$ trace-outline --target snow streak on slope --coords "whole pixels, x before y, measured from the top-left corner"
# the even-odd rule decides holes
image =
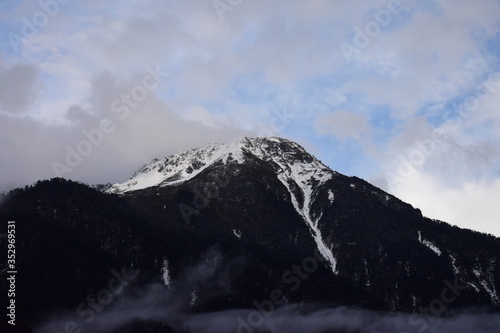
[[[325,182],[332,178],[334,172],[309,154],[300,145],[287,140],[274,137],[270,138],[246,138],[227,144],[211,144],[204,147],[183,152],[170,156],[162,160],[156,160],[140,169],[128,182],[113,185],[107,192],[114,193],[123,193],[155,186],[166,186],[179,184],[193,178],[208,167],[219,162],[224,164],[231,162],[242,164],[252,156],[267,162],[275,168],[278,178],[288,190],[293,204],[297,212],[304,218],[311,230],[319,251],[329,263],[333,272],[337,273],[337,261],[323,239],[318,225],[321,215],[315,216],[311,209],[321,187]],[[329,195],[330,201],[334,198]]]
[[[162,270],[161,268],[162,279],[165,285],[170,289],[172,279],[171,279],[169,267],[169,263],[167,259],[165,259],[164,258]]]
[[[320,252],[329,262],[333,272],[336,274],[338,273],[336,266],[337,262],[331,251],[326,245],[323,239],[318,225],[321,215],[317,216],[318,217],[313,216],[311,209],[313,203],[317,196],[317,187],[323,184],[332,177],[330,173],[322,173],[321,170],[315,170],[311,169],[307,171],[303,170],[299,167],[292,165],[279,165],[282,167],[282,171],[278,176],[278,178],[287,188],[290,194],[292,202],[296,210],[304,219],[312,230],[315,241]],[[301,190],[303,197],[302,203],[290,186],[291,181],[298,185]]]
[[[499,299],[493,282],[494,278],[492,274],[489,274],[490,276],[481,272],[479,269],[475,268],[474,267],[473,272],[474,274],[483,288],[489,295],[491,299],[493,304],[497,304],[499,303]],[[486,279],[483,277],[489,277],[489,281]]]
[[[304,151],[304,149],[295,143],[286,141],[288,144],[284,146],[280,145],[282,142],[273,138],[275,140],[263,140],[257,143],[258,148],[253,151],[254,155],[265,161],[271,160],[279,166],[278,172],[278,178],[288,190],[294,207],[307,223],[312,231],[314,239],[320,252],[329,263],[333,272],[337,275],[337,261],[332,252],[327,246],[323,239],[318,225],[321,215],[315,217],[311,209],[312,205],[317,197],[318,191],[325,182],[332,178],[333,171]],[[292,185],[298,186],[302,195],[300,196],[292,189]]]
[[[419,242],[427,247],[439,256],[441,256],[442,253],[440,249],[435,245],[431,242],[422,238],[421,233],[422,232],[418,231],[418,238]]]

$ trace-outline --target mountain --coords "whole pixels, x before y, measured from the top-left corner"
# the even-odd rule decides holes
[[[153,161],[139,170],[125,183],[93,187],[61,179],[38,182],[32,186],[10,192],[0,206],[0,219],[5,234],[5,221],[15,220],[18,269],[17,288],[18,318],[32,324],[54,313],[71,313],[81,320],[84,308],[89,320],[93,310],[85,308],[91,294],[97,296],[116,274],[134,277],[126,283],[132,286],[123,292],[128,295],[142,295],[145,288],[154,288],[155,304],[162,302],[160,294],[175,300],[176,311],[202,313],[242,308],[290,306],[294,304],[337,307],[352,306],[366,309],[437,315],[445,315],[454,309],[475,306],[498,311],[500,283],[500,239],[423,217],[419,210],[359,178],[346,176],[331,170],[296,143],[280,138],[246,138],[227,144],[212,144]],[[2,281],[6,281],[6,267],[2,268]],[[7,285],[2,285],[2,293],[6,292]]]

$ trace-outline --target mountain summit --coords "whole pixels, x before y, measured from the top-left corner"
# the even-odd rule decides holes
[[[246,138],[227,144],[213,144],[173,155],[161,160],[156,160],[140,169],[131,179],[122,184],[115,184],[107,191],[111,193],[124,193],[155,186],[165,187],[182,183],[190,180],[217,164],[226,165],[230,163],[244,165],[255,160],[270,165],[279,180],[288,191],[292,202],[295,209],[310,227],[319,250],[328,261],[333,271],[336,272],[336,261],[330,249],[325,245],[318,227],[318,222],[321,216],[316,216],[312,211],[312,206],[323,184],[334,177],[334,172],[308,153],[301,146],[296,143],[285,139],[272,137],[262,138]],[[329,192],[329,199],[333,200],[333,192]]]
[[[128,265],[141,272],[135,283],[137,288],[146,288],[152,281],[160,282],[168,293],[175,295],[177,308],[198,312],[253,307],[262,301],[271,299],[276,307],[288,304],[315,304],[352,305],[369,309],[432,313],[439,304],[439,316],[452,308],[476,306],[498,307],[500,284],[500,239],[423,217],[419,210],[359,178],[346,176],[331,170],[296,143],[285,139],[271,137],[267,138],[246,138],[227,144],[212,144],[153,161],[139,170],[127,182],[113,185],[103,192],[89,186],[60,179],[39,182],[33,186],[15,190],[8,194],[0,207],[0,220],[17,220],[17,258],[22,264],[23,276],[20,280],[19,311],[28,320],[41,317],[50,310],[74,308],[78,301],[98,292],[110,279],[109,271]]]
[[[308,179],[318,172],[323,173],[332,173],[330,169],[308,153],[301,146],[294,142],[282,138],[270,137],[246,138],[227,144],[210,144],[203,147],[182,152],[169,156],[161,160],[156,159],[136,172],[131,179],[122,184],[115,184],[107,191],[111,193],[123,193],[155,186],[168,186],[185,182],[195,177],[211,166],[218,163],[226,164],[231,163],[245,164],[253,157],[277,166],[276,173],[281,174],[289,174],[301,182],[300,178]]]

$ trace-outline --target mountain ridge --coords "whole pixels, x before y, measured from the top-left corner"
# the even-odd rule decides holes
[[[311,229],[319,251],[328,261],[334,274],[338,273],[336,269],[336,260],[330,249],[324,244],[318,224],[321,216],[315,216],[311,211],[311,207],[317,195],[317,189],[337,173],[311,155],[301,146],[294,142],[279,137],[267,137],[251,138],[246,137],[227,144],[210,144],[171,155],[161,160],[157,159],[139,169],[129,180],[121,184],[114,184],[105,191],[120,194],[156,186],[170,186],[189,181],[215,163],[220,161],[224,164],[231,162],[244,164],[249,155],[276,166],[275,171],[279,179],[289,192],[294,208],[304,219]],[[329,191],[328,196],[332,203],[334,199],[333,191]],[[384,192],[385,200],[389,199],[388,194]]]
[[[338,179],[345,177],[334,171],[311,155],[302,147],[296,143],[285,139],[274,137],[264,137],[260,138],[245,138],[226,144],[214,144],[173,155],[162,160],[157,160],[150,164],[156,168],[160,168],[181,156],[185,157],[191,151],[195,157],[189,160],[190,166],[182,165],[185,170],[195,170],[186,177],[177,179],[173,182],[162,180],[150,188],[185,185],[195,180],[197,176],[217,166],[222,168],[228,164],[241,165],[248,163],[264,162],[272,171],[288,193],[288,199],[295,211],[304,221],[309,230],[318,250],[328,263],[334,275],[338,274],[338,261],[334,253],[335,245],[343,242],[334,242],[331,229],[331,218],[323,218],[338,197],[339,193],[335,184]],[[349,177],[355,181],[349,182],[349,187],[343,193],[351,190],[376,200],[382,205],[422,218],[421,211],[382,190],[366,182],[362,183],[355,177]],[[469,273],[479,280],[474,283],[468,282],[476,291],[481,290],[490,296],[492,303],[498,304],[497,288],[492,280],[491,273],[488,282],[483,278],[486,274],[475,268]],[[422,236],[422,231],[418,230],[413,237],[421,245],[440,257],[444,254],[437,245],[438,241],[431,241]],[[448,254],[453,272],[457,272],[456,259],[452,253]],[[140,170],[151,170],[148,165]],[[143,173],[139,171],[131,179]],[[199,155],[206,160],[200,161]],[[329,234],[325,238],[322,234]],[[124,185],[114,185],[119,187]],[[109,191],[113,191],[113,186]]]
[[[369,309],[425,313],[433,310],[431,304],[443,305],[438,315],[445,315],[449,309],[471,306],[484,306],[498,309],[498,291],[500,287],[500,239],[423,217],[419,210],[359,178],[346,176],[331,170],[297,144],[285,139],[247,138],[228,145],[211,145],[211,154],[195,149],[189,153],[173,155],[192,157],[186,160],[168,158],[154,161],[137,171],[121,193],[102,186],[92,187],[58,178],[11,191],[0,206],[0,220],[17,220],[19,234],[19,257],[25,276],[20,281],[20,303],[34,304],[35,308],[25,307],[24,316],[29,320],[42,317],[48,311],[71,311],[85,295],[98,292],[110,270],[130,265],[142,271],[136,287],[155,281],[163,285],[167,293],[176,294],[185,310],[200,312],[252,307],[255,301],[266,300],[275,289],[283,292],[284,305],[312,303],[357,306]],[[184,285],[200,261],[214,263],[197,283]],[[133,180],[153,170],[156,182],[144,182],[147,186],[133,189]],[[442,301],[441,294],[449,285],[462,288],[451,303]],[[312,273],[293,270],[316,255],[324,260],[317,260]],[[180,166],[185,170],[194,164],[189,172],[178,174]],[[62,287],[67,291],[67,296],[57,294]]]

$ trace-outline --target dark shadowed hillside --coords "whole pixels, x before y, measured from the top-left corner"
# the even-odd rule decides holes
[[[367,309],[423,313],[433,311],[443,316],[453,309],[468,307],[498,307],[500,283],[500,239],[426,218],[418,210],[359,178],[344,176],[329,169],[294,142],[276,138],[245,139],[226,145],[212,145],[154,161],[140,170],[127,183],[97,188],[61,179],[39,182],[30,187],[14,190],[7,195],[0,208],[0,221],[16,220],[18,275],[17,285],[18,320],[34,323],[54,313],[71,314],[80,320],[91,317],[85,303],[106,286],[116,273],[135,272],[121,295],[131,297],[152,283],[162,287],[169,297],[175,297],[177,311],[201,313],[253,307],[271,298],[276,308],[297,304],[322,304],[330,306],[354,306]],[[170,325],[137,320],[115,332],[170,332]],[[2,284],[5,279],[6,269],[2,268]],[[76,310],[83,303],[79,314]]]

